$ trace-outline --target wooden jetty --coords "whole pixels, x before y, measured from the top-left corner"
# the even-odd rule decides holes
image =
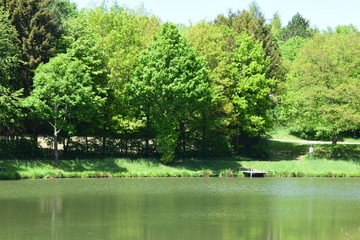
[[[241,171],[244,175],[246,177],[251,177],[249,178],[256,177],[264,177],[266,173],[267,172],[259,171],[254,171],[250,169],[249,171]]]

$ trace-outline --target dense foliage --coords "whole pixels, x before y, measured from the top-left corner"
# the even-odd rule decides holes
[[[319,35],[304,45],[292,66],[287,84],[287,89],[285,103],[289,105],[288,109],[296,124],[301,129],[314,132],[317,135],[331,137],[334,144],[336,144],[338,134],[342,132],[357,129],[360,124],[360,90],[359,86],[360,68],[360,39],[358,35],[353,34],[347,35],[335,33],[331,34]],[[335,151],[332,156],[335,157]]]
[[[63,154],[91,154],[160,156],[164,163],[171,162],[176,156],[248,154],[263,155],[261,143],[274,125],[291,123],[292,127],[303,134],[332,139],[335,144],[340,133],[360,130],[360,108],[359,95],[360,67],[359,31],[354,25],[340,26],[322,33],[310,26],[310,22],[298,13],[283,27],[278,13],[274,14],[272,21],[267,21],[256,2],[244,10],[229,10],[228,15],[218,15],[213,21],[187,26],[177,26],[171,23],[161,23],[160,19],[141,8],[130,9],[115,3],[109,6],[104,4],[79,11],[69,0],[0,0],[0,133],[3,142],[17,146],[28,146],[30,150],[44,156],[49,152],[38,151],[39,136],[51,143],[55,151],[55,159],[59,159],[58,144],[62,144]],[[0,157],[5,158],[4,151],[0,148]],[[40,143],[46,148],[47,141]]]
[[[153,128],[155,133],[158,151],[163,154],[162,160],[169,163],[173,158],[175,151],[177,145],[182,145],[183,150],[189,144],[185,142],[190,138],[185,135],[193,135],[198,131],[207,131],[201,129],[205,128],[209,121],[215,121],[208,118],[214,109],[215,93],[212,88],[209,74],[205,62],[180,34],[175,25],[166,22],[157,36],[154,42],[141,56],[133,77],[127,87],[129,100],[132,108],[137,112],[141,111],[140,115],[145,120],[145,124]],[[206,132],[203,132],[202,138],[206,138]]]

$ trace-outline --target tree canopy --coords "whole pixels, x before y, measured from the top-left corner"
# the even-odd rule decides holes
[[[295,122],[300,128],[306,131],[313,131],[318,135],[331,137],[334,144],[337,142],[337,136],[340,132],[358,128],[360,123],[360,87],[360,38],[354,34],[347,35],[339,34],[327,34],[325,35],[318,35],[312,40],[305,44],[299,53],[298,57],[292,65],[287,87],[287,94],[284,102],[290,105],[289,111]]]
[[[9,18],[11,23],[17,31],[18,46],[19,46],[21,53],[20,57],[21,61],[21,69],[20,74],[17,79],[16,89],[24,88],[26,93],[30,92],[32,85],[33,70],[35,70],[40,63],[49,61],[55,52],[56,39],[61,35],[61,25],[60,20],[56,14],[57,9],[54,8],[51,0],[25,0],[21,1],[13,0],[2,0],[0,3],[9,13]]]
[[[265,57],[261,42],[254,42],[251,36],[250,36],[243,32],[238,38],[236,43],[237,47],[232,56],[232,63],[230,66],[230,79],[231,83],[227,91],[231,102],[233,106],[233,112],[235,119],[234,125],[235,147],[239,144],[237,139],[241,136],[254,137],[258,137],[265,133],[270,123],[267,112],[271,108],[272,102],[270,98],[270,94],[275,84],[274,80],[267,77],[267,67],[269,63],[269,59]]]
[[[235,11],[229,10],[228,15],[218,15],[216,19],[214,20],[214,24],[227,26],[237,33],[240,34],[244,32],[253,37],[254,41],[260,41],[265,54],[269,59],[268,69],[267,74],[272,78],[282,79],[284,72],[281,62],[280,53],[279,49],[271,30],[270,26],[266,24],[266,21],[264,16],[257,5],[251,4],[249,10]]]
[[[57,138],[60,131],[73,131],[74,121],[87,121],[96,111],[96,106],[101,103],[101,99],[96,95],[92,85],[92,80],[83,62],[78,59],[69,57],[68,55],[62,54],[52,59],[49,63],[41,65],[36,71],[34,79],[34,89],[29,97],[24,102],[26,107],[30,107],[36,116],[43,119],[50,124],[53,129],[55,156],[55,160],[58,160],[57,145]]]
[[[310,28],[310,21],[305,19],[301,14],[297,13],[292,18],[288,23],[286,27],[284,27],[280,33],[280,39],[284,41],[286,41],[294,37],[308,38],[312,36],[314,34],[314,30]]]
[[[17,34],[16,30],[11,24],[9,20],[9,14],[5,11],[3,7],[0,7],[0,66],[0,85],[5,86],[10,86],[10,80],[14,81],[15,73],[19,64],[19,60],[18,59],[20,54],[19,49],[17,46],[17,37],[16,39]]]
[[[156,37],[154,43],[143,53],[140,59],[133,78],[127,87],[129,94],[129,101],[136,106],[138,111],[142,111],[144,116],[154,129],[159,152],[163,153],[162,162],[168,162],[172,161],[179,136],[185,126],[210,110],[214,101],[214,94],[211,87],[211,80],[205,62],[179,33],[175,25],[167,23],[163,25],[160,33]]]
[[[359,31],[355,25],[340,25],[322,32],[312,28],[309,21],[298,12],[284,27],[279,13],[275,13],[270,21],[262,12],[260,6],[254,2],[246,9],[229,10],[227,14],[220,14],[215,19],[188,25],[165,23],[142,6],[132,9],[113,1],[78,10],[72,0],[0,0],[0,132],[8,143],[17,139],[31,141],[31,146],[38,147],[38,136],[52,136],[55,141],[64,144],[65,155],[81,151],[91,154],[114,156],[124,155],[161,156],[164,163],[171,162],[175,157],[245,154],[265,156],[260,145],[270,132],[273,126],[279,124],[294,124],[299,131],[312,135],[332,138],[335,143],[339,134],[359,131],[359,104],[358,100],[359,62]]]

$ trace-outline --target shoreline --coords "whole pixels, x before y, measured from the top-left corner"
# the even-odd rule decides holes
[[[360,177],[360,163],[356,161],[334,160],[320,159],[293,161],[248,161],[234,158],[225,160],[213,159],[185,159],[166,165],[161,164],[158,159],[132,159],[122,158],[119,159],[68,160],[61,161],[57,164],[52,161],[22,161],[16,160],[0,161],[1,168],[0,175],[0,180],[33,179],[51,179],[74,178],[157,178],[170,177],[174,178],[183,177],[245,177],[241,171],[249,169],[266,172],[265,178],[268,177]]]

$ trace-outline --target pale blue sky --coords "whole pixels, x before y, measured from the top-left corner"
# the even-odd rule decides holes
[[[360,0],[268,0],[256,0],[261,8],[267,19],[271,19],[274,13],[278,12],[282,20],[282,24],[286,25],[291,18],[298,12],[304,17],[309,20],[312,26],[316,26],[320,29],[326,29],[327,26],[334,27],[338,25],[342,25],[353,24],[360,28]],[[252,0],[171,0],[118,0],[118,3],[133,8],[143,4],[146,9],[163,20],[175,23],[182,23],[187,24],[190,22],[195,23],[201,20],[213,20],[217,15],[222,13],[226,14],[228,9],[239,10],[247,9]],[[70,0],[78,4],[78,8],[89,7],[102,2],[102,0]],[[112,2],[112,0],[108,0],[107,2]]]

